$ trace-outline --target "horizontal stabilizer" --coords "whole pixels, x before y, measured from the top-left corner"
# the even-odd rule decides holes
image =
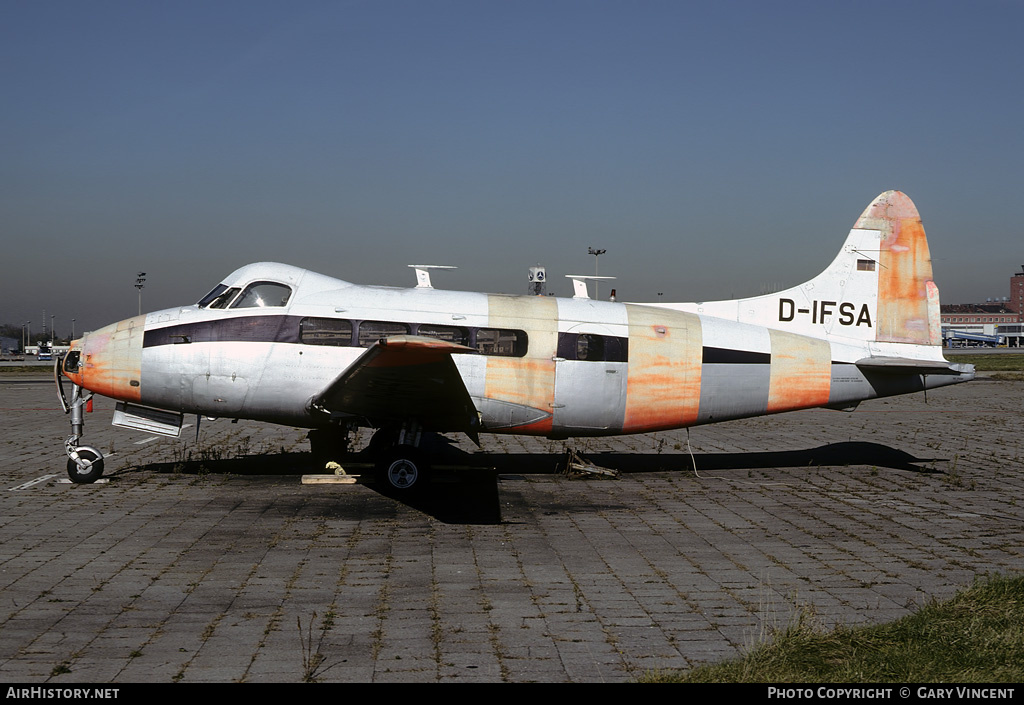
[[[864,358],[855,362],[856,366],[863,370],[895,374],[925,374],[954,375],[969,374],[973,377],[974,369],[973,365],[953,364],[943,360],[926,360],[897,357],[877,357]]]

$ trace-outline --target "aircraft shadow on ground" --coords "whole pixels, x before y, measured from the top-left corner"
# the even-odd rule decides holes
[[[787,469],[844,466],[864,466],[922,473],[942,473],[934,468],[935,458],[920,458],[882,444],[866,442],[841,442],[803,450],[721,453],[656,453],[617,452],[584,453],[582,457],[597,466],[624,474],[665,472],[692,473],[696,464],[697,472],[766,469]],[[502,475],[554,474],[564,472],[568,461],[567,453],[530,453],[490,454],[468,453],[450,444],[440,448],[435,459],[434,482],[416,497],[399,499],[407,505],[450,524],[489,524],[502,523],[497,480]],[[257,476],[315,474],[324,472],[309,452],[282,452],[221,459],[200,458],[146,464],[114,475],[142,470],[162,474],[230,474],[242,476]],[[382,487],[372,481],[372,465],[366,453],[355,453],[340,461],[353,474],[361,474],[360,483],[383,495]]]
[[[779,451],[716,453],[693,453],[692,459],[689,453],[658,454],[602,453],[587,455],[588,459],[601,467],[613,467],[621,472],[692,471],[695,465],[698,472],[706,470],[748,470],[753,469],[852,466],[860,465],[915,472],[931,473],[942,472],[932,467],[923,467],[919,464],[932,464],[942,459],[930,458],[917,458],[906,452],[880,444],[867,442],[843,442],[823,445],[812,449]]]

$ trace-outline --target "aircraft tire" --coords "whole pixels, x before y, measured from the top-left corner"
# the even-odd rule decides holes
[[[394,447],[382,454],[377,464],[377,476],[385,491],[397,495],[412,495],[421,492],[428,483],[429,466],[423,454],[411,446],[403,445]]]
[[[75,460],[69,458],[67,462],[67,472],[71,481],[78,484],[88,484],[97,481],[102,475],[104,467],[104,461],[102,456],[98,453],[90,449],[84,448],[79,448],[77,452],[83,458],[91,463],[87,469],[83,469],[79,467]]]

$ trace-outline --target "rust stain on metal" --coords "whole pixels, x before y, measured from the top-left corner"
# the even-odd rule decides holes
[[[863,221],[865,227],[881,230],[882,236],[880,245],[877,316],[876,327],[878,341],[931,344],[939,329],[932,330],[928,284],[933,286],[931,260],[924,229],[919,213],[911,200],[902,192],[891,192],[886,199],[877,201],[862,215],[858,225]]]
[[[509,402],[537,409],[548,415],[544,420],[515,428],[516,433],[543,435],[551,432],[553,419],[551,415],[555,396],[555,364],[551,352],[557,349],[557,302],[551,297],[514,297],[490,295],[488,325],[494,328],[526,331],[529,342],[526,357],[520,358],[488,357],[486,367],[485,396],[491,399]]]
[[[627,385],[627,396],[623,432],[637,433],[691,425],[696,422],[700,397],[702,350],[702,332],[699,318],[695,315],[661,309],[627,305],[630,342]]]
[[[769,413],[820,406],[828,403],[831,383],[831,350],[829,342],[775,330],[769,330],[771,345],[771,359],[768,402],[767,409]]]
[[[105,327],[88,334],[81,339],[82,349],[82,361],[81,372],[70,379],[96,393],[116,399],[141,402],[141,367],[142,345],[145,316],[137,316]]]

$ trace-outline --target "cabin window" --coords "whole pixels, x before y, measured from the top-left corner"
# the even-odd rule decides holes
[[[481,328],[476,331],[475,346],[478,352],[485,355],[515,357],[525,356],[528,344],[526,331],[514,330]]]
[[[576,360],[604,360],[604,347],[602,337],[598,335],[586,334],[580,334],[577,339],[576,348]]]
[[[467,345],[469,340],[468,331],[464,328],[454,326],[450,326],[429,324],[420,324],[418,327],[418,335],[424,336],[462,345]]]
[[[286,305],[291,295],[291,288],[283,284],[262,281],[264,282],[255,282],[247,286],[239,298],[231,305],[231,309],[257,307],[261,308],[272,307],[282,307]]]
[[[603,336],[604,350],[604,360],[615,362],[628,362],[628,338],[624,337],[610,336]]]
[[[600,361],[613,362],[628,362],[628,339],[623,337],[581,333],[558,333],[558,348],[557,356],[566,360]]]
[[[405,323],[382,321],[363,321],[359,324],[358,335],[358,344],[362,347],[369,347],[382,338],[386,338],[397,335],[404,335],[409,334],[409,326]]]
[[[300,322],[300,342],[309,345],[342,346],[352,346],[352,322],[346,319],[316,318],[303,318]]]
[[[858,271],[875,271],[875,261],[868,259],[857,259],[857,267]]]

